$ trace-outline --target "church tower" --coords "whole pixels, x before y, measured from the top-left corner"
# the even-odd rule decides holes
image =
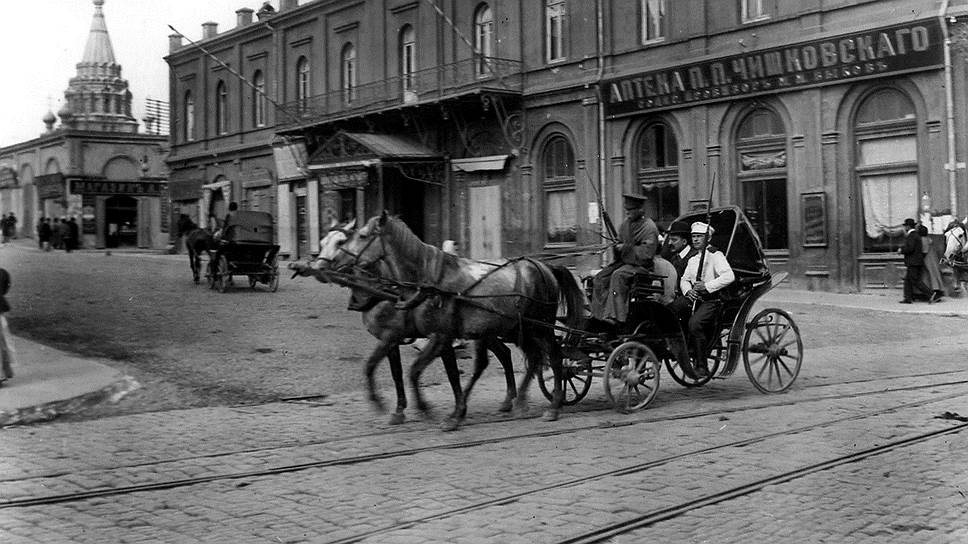
[[[65,92],[66,103],[58,113],[64,127],[71,129],[123,133],[138,133],[138,124],[131,111],[132,96],[128,88],[128,82],[121,77],[121,65],[116,62],[102,9],[105,0],[93,0],[95,10],[82,61],[76,65],[78,75],[70,79],[68,88]]]

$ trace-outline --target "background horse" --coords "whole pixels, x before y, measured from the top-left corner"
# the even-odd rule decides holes
[[[965,251],[968,244],[968,229],[963,222],[957,221],[952,221],[946,228],[944,232],[946,244],[943,256],[943,261],[947,263],[952,267],[959,290],[966,293],[966,283],[968,283],[968,263],[965,263]]]
[[[188,255],[195,285],[200,284],[201,257],[201,253],[204,252],[211,258],[211,249],[213,249],[213,235],[208,231],[201,228],[193,222],[187,214],[180,214],[177,224],[177,232],[179,237],[183,238]]]
[[[381,299],[368,294],[359,289],[354,289],[351,298],[351,309],[361,311],[364,327],[379,341],[366,362],[365,371],[370,401],[383,410],[382,399],[375,386],[374,373],[376,367],[384,357],[388,359],[397,397],[396,411],[391,415],[390,424],[400,424],[405,420],[404,411],[407,405],[399,346],[403,343],[421,336],[415,327],[407,310],[398,309],[393,301]],[[483,357],[483,365],[475,364],[474,372],[467,389],[461,393],[455,353],[451,345],[441,346],[441,357],[455,397],[455,404],[463,406],[462,419],[466,413],[466,399],[474,385],[483,372],[488,362],[486,353]],[[506,382],[506,396],[500,407],[501,412],[510,411],[513,400],[516,396],[516,388],[509,348],[499,341],[493,340],[483,345],[483,349],[490,350],[499,360],[504,370]],[[341,226],[333,222],[328,233],[320,242],[320,256],[333,253],[352,235],[355,219]],[[318,262],[310,264],[292,262],[289,267],[302,276],[312,276],[324,283],[329,282],[328,276],[321,272]],[[449,421],[444,424],[453,429],[454,421]],[[418,407],[423,411],[427,411],[427,405]]]
[[[527,388],[536,373],[546,361],[555,376],[552,406],[544,413],[547,420],[557,419],[563,398],[562,385],[562,354],[553,329],[559,304],[565,303],[567,326],[576,327],[581,317],[584,296],[570,272],[563,267],[553,267],[532,259],[516,259],[500,265],[482,263],[448,254],[419,240],[402,221],[385,213],[370,220],[338,248],[321,255],[320,262],[336,270],[368,270],[379,264],[387,272],[381,279],[418,292],[406,305],[417,331],[432,340],[412,364],[410,375],[411,386],[419,407],[423,404],[419,383],[420,373],[441,350],[455,338],[484,340],[498,338],[516,343],[522,350],[528,362],[527,372],[518,388],[517,406],[525,411]],[[451,417],[459,422],[463,415],[459,404]],[[483,349],[477,347],[476,356],[482,355]],[[487,365],[482,361],[474,361],[479,365]]]

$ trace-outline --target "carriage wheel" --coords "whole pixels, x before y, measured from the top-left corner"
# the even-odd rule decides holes
[[[225,293],[232,276],[229,270],[229,266],[226,258],[224,255],[219,257],[216,268],[213,272],[215,287],[220,293]]]
[[[562,386],[563,390],[563,405],[574,405],[585,397],[590,389],[592,378],[591,359],[575,360],[564,358],[562,362],[563,376]],[[554,376],[550,366],[542,364],[538,382],[540,390],[549,401],[553,401],[554,381]]]
[[[685,387],[695,387],[704,385],[710,381],[725,364],[726,355],[727,353],[726,346],[729,330],[725,329],[720,335],[717,343],[713,345],[707,358],[707,364],[708,374],[705,378],[695,379],[687,375],[683,370],[678,359],[669,359],[665,360],[665,364],[668,371],[673,380]]]
[[[613,350],[606,363],[604,373],[604,386],[606,396],[617,411],[626,413],[644,408],[654,399],[658,392],[661,363],[652,350],[643,343],[635,341],[627,341]]]
[[[803,356],[801,335],[797,326],[788,313],[782,310],[770,308],[759,312],[748,324],[742,347],[745,369],[753,385],[762,393],[778,393],[787,390],[797,378],[800,370]]]
[[[217,263],[214,259],[210,259],[206,266],[206,279],[208,287],[212,290],[215,286],[215,280],[217,273]]]

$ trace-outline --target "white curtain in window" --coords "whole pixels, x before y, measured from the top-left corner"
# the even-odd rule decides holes
[[[896,234],[899,229],[903,229],[902,223],[905,218],[914,216],[917,209],[917,177],[915,173],[898,174],[864,177],[861,181],[865,226],[865,231],[870,238],[877,238],[885,233]]]
[[[913,161],[917,161],[917,151],[916,138],[912,136],[899,136],[860,141],[860,150],[859,165],[877,165]]]
[[[577,215],[574,190],[547,191],[546,204],[547,238],[549,242],[571,242],[577,240]]]

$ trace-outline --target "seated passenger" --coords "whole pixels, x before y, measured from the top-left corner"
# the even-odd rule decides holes
[[[722,303],[719,296],[722,289],[735,281],[735,276],[723,253],[707,247],[708,241],[715,231],[712,227],[701,222],[694,222],[691,227],[692,247],[697,250],[696,254],[689,258],[680,282],[680,287],[683,293],[670,307],[682,321],[687,322],[688,340],[696,377],[702,378],[707,376],[706,359],[709,342],[710,328],[715,325]],[[700,275],[699,262],[702,257],[703,263]]]
[[[661,255],[671,263],[675,269],[677,274],[676,291],[677,296],[682,294],[679,288],[678,279],[682,277],[684,271],[689,258],[698,253],[698,251],[690,245],[690,224],[682,221],[674,221],[667,232],[666,240],[662,248]]]
[[[669,305],[676,299],[678,287],[678,274],[674,266],[667,260],[657,255],[653,260],[653,274],[663,277],[663,291],[661,295],[656,295],[655,300],[664,305]]]
[[[626,217],[619,229],[617,245],[613,247],[615,259],[594,277],[591,305],[592,317],[614,323],[627,320],[629,288],[633,274],[651,271],[658,244],[658,230],[652,219],[646,217],[644,208],[645,198],[637,195],[625,195],[624,202]]]

